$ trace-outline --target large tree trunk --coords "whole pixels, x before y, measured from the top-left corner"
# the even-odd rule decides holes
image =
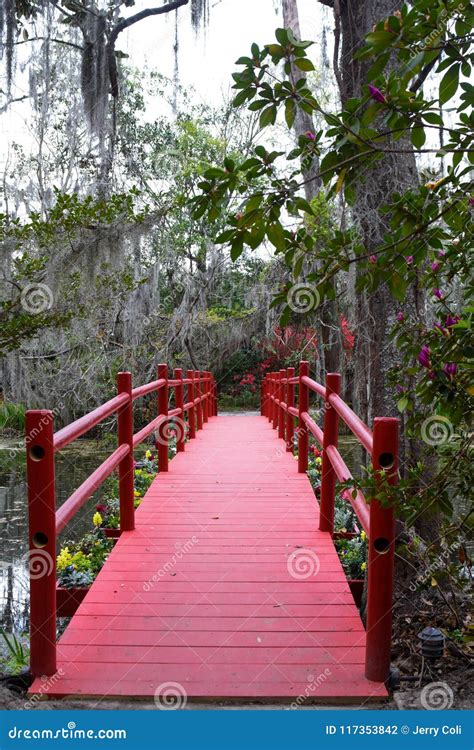
[[[338,372],[340,365],[341,339],[336,303],[328,300],[321,304],[317,312],[318,317],[316,326],[319,345],[319,360],[315,363],[316,375],[318,379],[324,378],[325,372]],[[319,175],[319,160],[315,157],[309,167],[303,169],[304,186],[306,199],[310,202],[318,193],[322,186],[322,181]],[[295,38],[300,40],[301,36],[297,0],[282,0],[283,22],[285,27],[291,30]],[[307,132],[315,132],[315,125],[311,114],[305,112],[298,107],[294,125],[296,139]],[[293,64],[290,75],[292,84],[295,84],[306,75]],[[308,268],[308,272],[314,272],[317,268],[317,262]]]
[[[400,416],[396,407],[396,395],[388,382],[388,371],[398,364],[400,355],[389,334],[394,324],[397,311],[402,308],[406,316],[411,315],[422,322],[426,315],[426,295],[415,282],[408,290],[403,306],[396,302],[384,284],[369,296],[356,294],[355,324],[356,336],[354,359],[353,399],[356,411],[371,424],[375,416]],[[361,171],[353,212],[353,221],[358,227],[368,255],[383,244],[383,235],[390,231],[387,216],[380,213],[380,207],[388,202],[393,192],[403,193],[406,189],[417,185],[418,175],[415,158],[409,139],[401,139],[397,144],[408,153],[388,154],[373,166]],[[365,36],[376,23],[392,14],[403,5],[402,0],[320,0],[326,5],[330,5],[334,8],[337,50],[340,36],[340,56],[335,74],[338,81],[342,102],[361,95],[371,61],[355,59],[355,54],[362,44]],[[402,417],[401,431],[400,464],[402,473],[408,459],[419,458],[420,443],[404,439],[404,421]],[[416,524],[422,535],[429,536],[437,525],[438,519],[425,513]]]

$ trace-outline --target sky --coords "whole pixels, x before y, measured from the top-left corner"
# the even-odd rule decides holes
[[[274,0],[210,0],[210,21],[208,29],[195,35],[189,22],[189,8],[178,10],[180,44],[179,63],[180,82],[186,86],[193,85],[199,95],[209,103],[218,104],[223,91],[228,91],[237,58],[248,53],[252,42],[258,42],[260,46],[273,40],[275,27],[282,25],[281,15],[274,12],[279,3]],[[131,27],[119,37],[117,47],[130,54],[131,62],[137,65],[157,67],[162,74],[172,77],[174,64],[173,44],[174,40],[174,13],[141,22]],[[303,37],[316,38],[321,34],[321,17],[328,11],[314,0],[299,0],[298,5]],[[150,7],[150,3],[139,1],[133,9],[133,13],[146,7]]]

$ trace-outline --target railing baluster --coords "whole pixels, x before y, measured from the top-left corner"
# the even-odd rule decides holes
[[[181,382],[175,386],[175,407],[181,410],[181,414],[177,419],[177,427],[176,448],[178,453],[185,451],[186,418],[184,410],[184,391],[182,382],[183,378],[183,372],[181,368],[175,368],[174,373],[174,379]]]
[[[158,467],[160,472],[168,472],[169,459],[168,455],[169,451],[169,433],[168,422],[164,421],[159,427],[157,431],[158,438],[156,444],[158,455]],[[166,383],[158,391],[157,402],[158,400],[158,415],[168,415],[168,401],[169,397],[168,376],[168,368],[167,364],[159,364],[157,373],[158,379],[165,379]]]
[[[302,382],[302,378],[309,375],[309,363],[306,361],[301,361],[299,369],[299,401],[298,408],[299,412],[298,425],[298,469],[299,473],[306,473],[308,466],[309,440],[308,430],[301,415],[309,410],[309,387]]]
[[[31,410],[26,412],[26,442],[29,530],[30,625],[30,669],[33,676],[51,675],[56,672],[56,558],[55,475],[53,437],[53,412],[48,410]]]
[[[117,376],[117,394],[128,393],[130,397],[129,401],[120,408],[117,415],[118,441],[119,446],[129,445],[129,453],[121,460],[118,469],[119,477],[120,531],[130,531],[135,528],[134,517],[134,470],[133,447],[133,413],[132,390],[132,377],[130,372],[119,372]]]
[[[188,413],[189,427],[189,438],[193,440],[196,436],[196,420],[195,407],[191,406]],[[187,385],[187,402],[194,402],[195,395],[194,382],[194,372],[191,370],[187,370],[187,379],[192,381]]]
[[[274,372],[274,396],[277,401],[279,399],[280,389],[279,377],[279,372]],[[279,405],[274,400],[273,419],[273,429],[277,429],[278,427]]]
[[[326,399],[324,407],[324,423],[323,427],[324,437],[321,480],[320,511],[320,521],[319,526],[320,530],[329,532],[333,535],[334,527],[334,515],[336,474],[329,457],[326,452],[328,447],[332,445],[337,448],[338,444],[339,418],[338,414],[329,402],[329,397],[332,393],[339,395],[340,389],[340,374],[336,373],[328,373],[326,377]]]
[[[368,679],[376,681],[384,681],[389,677],[391,644],[395,538],[395,522],[393,505],[384,505],[374,497],[370,502],[370,528],[368,550],[368,579],[366,655],[365,674]],[[395,485],[398,481],[398,464],[399,422],[398,418],[376,418],[374,422],[372,464],[379,482],[383,471],[390,485]]]
[[[203,399],[202,404],[203,424],[208,422],[208,397],[207,399],[208,391],[207,374],[205,371],[201,371],[200,375],[203,379],[202,390]]]
[[[286,415],[286,429],[285,433],[286,439],[286,450],[289,452],[293,452],[294,429],[294,417],[288,411]],[[287,376],[288,380],[287,387],[287,395],[286,399],[287,403],[287,407],[294,407],[295,397],[294,399],[295,390],[294,385],[289,382],[291,378],[293,378],[295,374],[295,368],[291,367],[287,369]]]
[[[281,369],[279,373],[280,384],[279,387],[279,394],[280,402],[278,424],[278,430],[279,438],[285,440],[286,414],[283,406],[282,405],[286,398],[285,394],[286,388],[284,381],[286,377],[286,369]]]
[[[203,427],[203,408],[202,401],[200,400],[197,406],[197,427],[200,431]],[[202,393],[202,389],[200,379],[201,375],[200,371],[195,371],[196,386],[197,392],[197,398],[201,399]]]

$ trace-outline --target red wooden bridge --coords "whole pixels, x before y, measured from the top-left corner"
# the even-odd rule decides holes
[[[388,418],[376,419],[372,432],[339,397],[339,374],[328,374],[325,387],[309,378],[308,363],[302,362],[297,377],[293,369],[269,374],[263,382],[261,416],[217,416],[217,388],[211,373],[177,370],[169,380],[166,365],[159,365],[157,381],[132,389],[130,373],[119,373],[117,397],[54,434],[52,411],[27,412],[27,460],[30,516],[31,666],[34,680],[29,692],[54,697],[155,697],[156,702],[175,694],[179,700],[243,700],[303,702],[374,701],[386,698],[390,664],[391,612],[394,546],[394,508],[374,496],[368,504],[362,494],[345,490],[343,496],[353,507],[369,539],[367,621],[364,627],[333,543],[335,483],[353,478],[337,448],[340,419],[344,421],[370,454],[377,477],[395,483],[397,471],[398,420]],[[120,482],[120,534],[102,570],[87,592],[65,594],[56,585],[56,536],[103,481],[117,468]],[[54,454],[115,412],[118,420],[118,447],[58,510],[55,506]],[[136,512],[133,500],[133,449],[153,433],[158,450],[159,472]],[[323,450],[321,497],[319,505],[306,474],[310,434]],[[134,435],[133,401],[150,393],[157,394],[157,417]],[[168,467],[168,424],[174,419],[178,424],[177,454]],[[324,423],[321,429],[309,414],[311,393],[324,402]],[[59,642],[55,639],[57,615],[74,613]],[[174,408],[169,408],[169,391],[174,390]],[[293,457],[293,443],[298,442],[298,462]]]

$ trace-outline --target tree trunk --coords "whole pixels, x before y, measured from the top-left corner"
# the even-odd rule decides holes
[[[318,320],[316,324],[320,358],[316,365],[316,375],[318,379],[324,378],[326,372],[338,372],[340,365],[341,339],[337,310],[335,302],[327,300],[317,309]],[[310,166],[302,171],[306,198],[310,202],[318,193],[322,186],[322,181],[319,175],[319,161],[316,157]],[[282,0],[283,20],[285,28],[291,29],[295,38],[300,40],[301,36],[297,0]],[[315,125],[311,114],[305,112],[298,107],[294,125],[296,140],[307,132],[315,132]],[[290,76],[292,84],[295,84],[306,75],[292,63]],[[317,261],[307,271],[312,272],[317,271]]]

